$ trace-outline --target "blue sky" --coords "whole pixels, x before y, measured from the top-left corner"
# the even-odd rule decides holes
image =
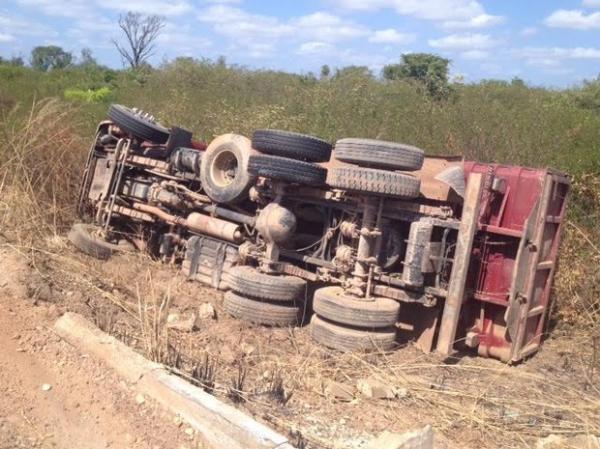
[[[349,65],[367,65],[378,74],[383,65],[398,61],[401,53],[428,52],[440,54],[452,60],[452,77],[462,77],[466,82],[489,78],[509,79],[518,76],[535,85],[564,87],[597,77],[600,72],[600,0],[553,1],[549,0],[310,0],[304,1],[208,0],[0,0],[0,55],[7,57],[18,55],[28,56],[31,48],[37,45],[59,45],[77,55],[83,47],[90,48],[99,62],[114,67],[121,67],[121,60],[110,41],[120,35],[116,23],[119,15],[129,11],[164,15],[166,23],[151,61],[154,65],[177,56],[216,57],[224,55],[228,62],[255,68],[268,68],[299,72],[318,71],[322,64],[338,67]]]

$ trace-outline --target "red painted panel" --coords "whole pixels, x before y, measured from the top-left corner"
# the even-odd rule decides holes
[[[477,331],[480,337],[479,354],[507,360],[514,356],[513,345],[507,334],[504,313],[508,305],[509,295],[512,285],[516,258],[522,232],[537,203],[541,200],[543,184],[550,172],[544,169],[534,169],[466,161],[464,165],[466,178],[472,173],[481,173],[485,175],[479,226],[480,231],[476,234],[468,281],[467,291],[471,293],[467,300],[467,313],[465,317],[465,330]],[[540,250],[540,261],[556,261],[558,243],[560,235],[560,224],[546,223],[544,230],[544,236]],[[559,182],[558,178],[554,180],[553,193],[547,210],[542,215],[563,216],[569,186],[565,177]],[[535,284],[531,301],[533,305],[548,306],[552,271],[538,272],[530,282]],[[543,314],[524,323],[525,331],[524,345],[539,339],[544,319]],[[491,190],[493,178],[501,180],[498,191]]]

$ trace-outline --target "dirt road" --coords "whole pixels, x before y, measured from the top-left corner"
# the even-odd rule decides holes
[[[125,448],[199,448],[191,431],[174,416],[169,416],[147,399],[136,395],[128,386],[97,362],[76,351],[52,332],[51,326],[57,316],[53,306],[43,305],[35,306],[20,299],[0,297],[0,448],[80,448],[84,449]]]

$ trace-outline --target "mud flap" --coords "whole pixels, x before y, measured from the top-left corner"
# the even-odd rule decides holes
[[[522,237],[520,241],[513,273],[512,285],[509,295],[509,303],[504,316],[507,328],[506,335],[510,341],[514,342],[516,338],[520,319],[523,296],[525,293],[526,284],[529,265],[532,254],[531,245],[536,218],[538,214],[539,204],[539,200],[533,208],[525,225]]]
[[[432,307],[425,307],[421,304],[409,303],[403,303],[400,310],[400,323],[410,323],[409,328],[400,324],[400,330],[399,337],[403,340],[412,340],[417,348],[425,353],[429,353],[433,350],[435,342],[435,338],[442,309],[439,305]]]

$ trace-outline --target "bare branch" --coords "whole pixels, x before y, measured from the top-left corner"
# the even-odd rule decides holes
[[[155,48],[155,42],[165,24],[164,18],[156,15],[144,16],[139,13],[128,12],[125,16],[120,16],[118,24],[125,37],[126,43],[122,44],[113,39],[112,42],[121,56],[124,62],[130,65],[132,69],[136,69],[143,65],[153,53]]]

